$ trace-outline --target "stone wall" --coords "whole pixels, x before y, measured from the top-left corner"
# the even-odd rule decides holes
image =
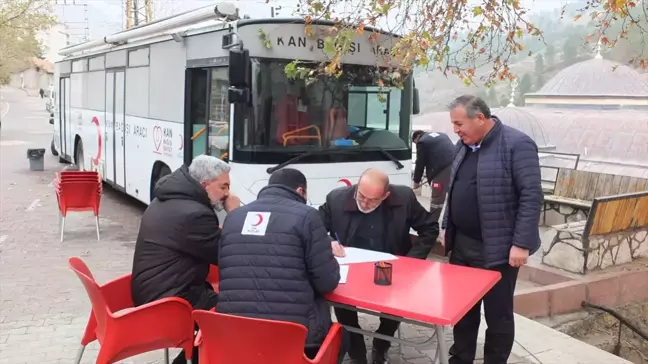
[[[543,205],[543,211],[541,221],[541,225],[550,226],[570,223],[588,219],[589,208],[581,208],[561,203],[545,201]]]
[[[584,274],[590,271],[601,270],[613,266],[624,264],[641,257],[648,257],[648,227],[599,236],[593,236],[583,242],[583,229],[586,221],[584,221],[550,227],[542,236],[543,243],[542,262],[547,265],[575,273]]]

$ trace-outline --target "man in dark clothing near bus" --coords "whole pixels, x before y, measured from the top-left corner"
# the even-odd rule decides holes
[[[446,198],[450,181],[451,166],[454,155],[455,146],[447,134],[438,132],[425,132],[421,130],[417,130],[412,134],[412,139],[416,146],[417,153],[413,178],[413,189],[420,188],[424,169],[425,169],[427,182],[431,188],[431,197],[430,212],[434,217],[437,222],[440,218],[441,214]]]
[[[143,214],[134,252],[131,287],[131,293],[134,304],[138,306],[167,297],[177,297],[185,299],[196,309],[209,309],[216,306],[217,295],[206,280],[211,264],[218,264],[218,245],[221,233],[214,207],[222,206],[228,213],[240,205],[238,198],[229,192],[229,164],[209,155],[202,155],[195,158],[189,167],[183,166],[174,172],[162,178],[154,188],[154,199]],[[186,362],[183,352],[172,363],[177,364]],[[196,364],[198,359],[195,349],[192,361]]]
[[[329,305],[323,296],[336,288],[340,279],[340,268],[332,250],[332,243],[317,210],[307,205],[307,183],[304,174],[296,169],[284,168],[274,172],[269,179],[268,185],[261,189],[256,200],[230,213],[223,226],[219,258],[219,300],[216,311],[220,313],[256,318],[292,322],[305,326],[308,330],[304,353],[311,359],[315,357],[332,324]],[[339,361],[341,363],[345,353],[341,349]]]
[[[465,95],[454,100],[450,106],[450,117],[455,131],[461,139],[456,148],[456,156],[453,162],[448,206],[445,211],[443,222],[446,254],[450,254],[450,264],[493,270],[501,273],[501,278],[483,298],[484,309],[487,326],[484,353],[484,364],[506,364],[514,342],[515,331],[513,307],[515,286],[519,268],[527,263],[528,257],[539,249],[540,240],[538,227],[543,199],[538,151],[535,142],[527,135],[502,123],[490,110],[484,101],[472,95]],[[454,343],[450,350],[450,364],[472,364],[475,358],[478,332],[481,318],[481,300],[454,326]]]
[[[421,259],[426,259],[439,234],[439,223],[419,202],[409,186],[390,185],[388,175],[376,169],[368,169],[362,174],[357,185],[335,189],[328,194],[325,202],[319,209],[327,230],[332,236],[339,237],[339,242],[345,246],[384,252]],[[363,335],[351,333],[348,352],[353,364],[367,364],[367,355]],[[390,346],[389,340],[373,339],[372,363],[383,364],[387,362],[387,353]],[[360,328],[357,312],[335,307],[336,318],[342,325]],[[393,336],[398,328],[400,322],[382,318],[377,333],[389,336]],[[413,246],[410,237],[410,227],[418,233],[417,243]]]

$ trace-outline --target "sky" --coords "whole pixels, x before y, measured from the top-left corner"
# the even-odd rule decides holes
[[[106,35],[118,32],[125,26],[124,6],[125,0],[55,0],[55,12],[61,22],[67,25],[71,43],[77,43],[82,41],[85,35],[86,19],[85,5],[87,5],[88,30],[90,39],[96,39]],[[241,0],[234,1],[241,10],[241,14],[247,14],[254,18],[270,17],[271,7],[282,6],[278,13],[280,17],[291,16],[296,7],[297,0],[271,0],[267,3],[263,0]],[[152,0],[154,7],[154,19],[217,3],[213,0]],[[522,0],[522,5],[531,8],[531,12],[542,11],[551,11],[559,8],[570,0]],[[476,4],[484,0],[470,0]],[[141,4],[145,0],[138,0]]]

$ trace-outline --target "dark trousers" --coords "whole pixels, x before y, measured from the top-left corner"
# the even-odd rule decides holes
[[[210,286],[207,292],[200,297],[196,302],[191,302],[193,308],[197,310],[210,310],[216,307],[217,304],[218,294],[212,291]],[[182,350],[178,356],[173,360],[172,364],[185,364],[187,363],[184,350]],[[194,346],[192,352],[192,364],[198,364],[199,362],[198,348]],[[199,330],[196,324],[195,326],[195,330]]]
[[[445,203],[450,182],[451,176],[451,166],[447,166],[446,168],[441,171],[435,176],[434,180],[430,182],[431,192],[430,208],[430,212],[433,216],[435,222],[440,220],[442,210]]]
[[[363,335],[349,332],[348,335],[348,353],[351,358],[355,360],[364,361],[363,358],[366,358],[366,347]],[[342,325],[356,328],[360,328],[357,312],[341,308],[333,308],[338,322]],[[394,336],[399,326],[400,322],[384,318],[380,318],[380,324],[376,332],[388,336]],[[373,343],[373,349],[380,352],[380,351],[385,352],[389,349],[391,342],[374,338]]]
[[[484,364],[506,364],[512,349],[515,334],[513,304],[514,292],[519,268],[512,267],[507,264],[487,269],[501,272],[502,277],[483,299],[485,315],[487,326],[484,353]],[[481,310],[482,299],[454,326],[454,343],[450,349],[449,364],[473,364],[475,358],[479,326],[481,319]],[[483,268],[483,261],[467,250],[462,251],[460,244],[464,246],[469,246],[475,242],[465,241],[470,238],[458,234],[455,238],[455,245],[450,257],[450,264],[479,268]]]

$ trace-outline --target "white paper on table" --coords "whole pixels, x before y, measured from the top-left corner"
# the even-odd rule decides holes
[[[374,262],[382,261],[395,260],[399,258],[391,254],[381,252],[349,247],[345,247],[345,257],[335,257],[340,265],[357,263]]]
[[[339,283],[342,284],[346,283],[349,270],[349,266],[347,265],[341,265],[340,268],[340,279]]]

